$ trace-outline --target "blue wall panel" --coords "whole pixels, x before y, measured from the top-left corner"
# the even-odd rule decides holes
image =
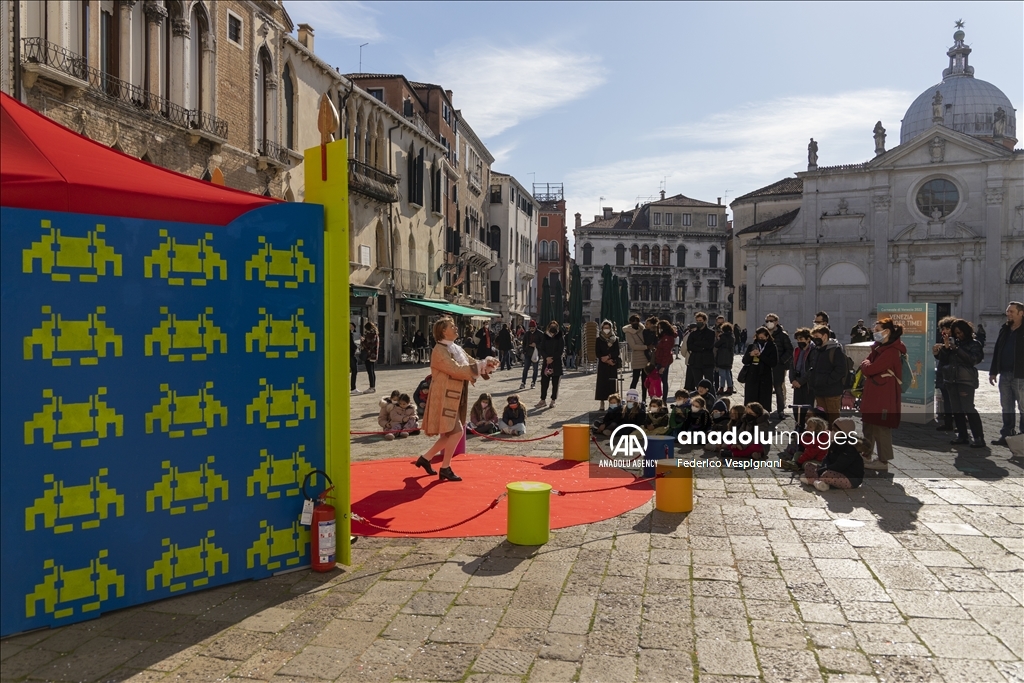
[[[249,212],[226,227],[0,208],[0,293],[3,309],[0,330],[0,497],[2,531],[0,632],[4,635],[43,626],[73,623],[106,611],[308,564],[308,531],[296,524],[301,508],[300,483],[306,471],[324,466],[323,220],[320,206],[285,203]]]

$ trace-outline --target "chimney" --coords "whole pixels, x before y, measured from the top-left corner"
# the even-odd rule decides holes
[[[582,219],[581,215],[578,211],[575,215],[575,228],[579,229],[582,225]]]
[[[664,200],[665,198],[666,193],[665,190],[661,190],[660,193],[661,200]]]
[[[717,199],[717,203],[720,207],[721,206],[722,200],[721,196],[720,198],[719,196]]]
[[[298,25],[298,41],[312,53],[314,50],[314,29],[308,24],[303,23]]]
[[[445,93],[448,99],[452,104],[452,105],[454,109],[453,98],[453,91],[451,90],[445,90]]]
[[[603,217],[604,219],[608,219],[612,217],[613,209],[612,207],[602,207],[603,213]]]

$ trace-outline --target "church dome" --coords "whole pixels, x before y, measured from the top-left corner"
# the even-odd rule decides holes
[[[902,120],[900,143],[906,143],[938,124],[964,134],[992,139],[997,133],[1016,142],[1016,122],[1015,111],[1008,97],[993,84],[974,78],[974,68],[968,65],[968,57],[972,49],[963,42],[965,35],[961,29],[953,35],[955,43],[948,51],[949,67],[943,71],[943,80],[925,91],[914,100]],[[941,111],[941,121],[935,116]],[[958,30],[963,22],[958,22]]]

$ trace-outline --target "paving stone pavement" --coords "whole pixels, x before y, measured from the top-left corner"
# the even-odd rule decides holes
[[[896,458],[889,474],[871,474],[859,490],[816,493],[780,471],[700,470],[695,510],[688,515],[660,513],[650,504],[607,521],[554,531],[547,546],[515,547],[500,538],[434,539],[360,539],[353,549],[353,565],[321,575],[302,570],[259,581],[228,585],[110,614],[75,625],[0,640],[0,681],[471,681],[475,683],[604,681],[1024,681],[1024,463],[1003,448],[955,450],[932,426],[905,425],[895,434]],[[529,435],[543,435],[594,410],[592,374],[566,375],[557,407],[529,411]],[[408,367],[378,371],[378,393],[353,397],[353,430],[375,430],[378,399],[393,387],[410,393],[428,369]],[[423,436],[388,442],[376,437],[355,437],[353,460],[410,455],[426,449],[429,440]],[[470,442],[470,452],[560,457],[561,440],[522,443]],[[492,391],[499,403],[519,387],[520,372],[512,370],[473,388]],[[996,390],[984,386],[978,394],[989,437],[998,431]],[[528,408],[539,399],[539,388],[521,392]],[[675,364],[672,387],[682,378],[682,364]]]

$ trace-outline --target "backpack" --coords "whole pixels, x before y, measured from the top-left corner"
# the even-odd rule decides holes
[[[856,385],[856,375],[857,371],[851,358],[845,354],[847,371],[843,379],[842,385],[844,390],[850,390]],[[830,363],[834,364],[835,360],[835,348],[829,349],[829,357]]]
[[[903,378],[901,386],[901,394],[907,393],[908,389],[916,383],[916,376],[910,363],[908,354],[904,353],[901,353],[902,376]]]

